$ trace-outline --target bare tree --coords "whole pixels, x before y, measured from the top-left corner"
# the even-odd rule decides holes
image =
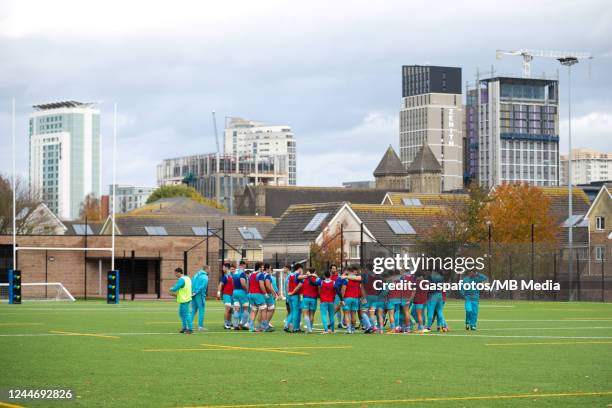
[[[17,234],[26,234],[31,233],[36,226],[29,221],[30,216],[42,202],[40,194],[37,190],[30,188],[29,183],[19,176],[15,179],[16,203],[16,230]],[[0,174],[0,234],[7,234],[12,233],[13,211],[13,192],[10,178]]]
[[[101,221],[101,209],[100,200],[93,194],[87,194],[80,206],[79,217],[82,221],[86,219],[89,221]]]

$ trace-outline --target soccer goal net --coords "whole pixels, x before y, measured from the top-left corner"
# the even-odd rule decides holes
[[[46,283],[23,283],[21,289],[22,301],[75,301],[75,299],[69,291],[59,282],[50,282]],[[0,301],[8,301],[8,296],[9,292],[8,283],[0,283]]]

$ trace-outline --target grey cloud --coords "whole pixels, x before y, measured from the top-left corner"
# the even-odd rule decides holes
[[[0,173],[11,170],[8,148],[10,97],[18,99],[19,172],[27,174],[27,115],[31,103],[57,99],[99,100],[103,117],[104,159],[110,159],[110,136],[112,132],[112,103],[117,101],[122,118],[119,129],[118,181],[143,184],[155,183],[155,166],[162,158],[215,150],[210,113],[215,108],[221,125],[224,114],[240,116],[293,126],[298,142],[299,183],[336,185],[347,179],[367,178],[388,144],[398,144],[397,115],[400,103],[401,65],[423,63],[462,66],[464,81],[473,82],[476,69],[486,70],[494,63],[498,72],[520,73],[520,58],[508,57],[495,61],[495,48],[571,49],[590,51],[596,55],[589,80],[586,65],[577,65],[574,77],[574,114],[578,117],[602,118],[612,111],[610,80],[612,23],[609,2],[453,2],[416,6],[411,2],[295,3],[295,10],[277,9],[269,5],[249,17],[236,10],[237,19],[225,18],[232,13],[224,8],[217,15],[203,16],[201,25],[188,22],[182,27],[151,29],[146,31],[105,36],[94,33],[79,35],[33,33],[20,37],[0,37],[0,121]],[[595,140],[586,125],[576,129],[574,144],[611,150],[612,140],[600,126]],[[557,61],[534,60],[533,73],[558,71]],[[560,70],[562,95],[565,99],[565,71]],[[110,166],[104,168],[105,185],[110,183]],[[336,170],[320,172],[331,160]]]

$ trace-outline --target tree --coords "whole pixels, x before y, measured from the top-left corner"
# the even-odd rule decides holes
[[[35,189],[31,189],[28,183],[18,176],[15,181],[16,201],[16,230],[17,234],[29,234],[36,226],[29,222],[30,216],[42,202],[40,194]],[[13,210],[13,191],[10,178],[4,176],[0,174],[0,234],[7,234],[12,233]]]
[[[543,189],[524,183],[516,184],[503,184],[497,187],[491,194],[491,200],[482,210],[482,216],[491,226],[491,258],[489,262],[492,275],[501,276],[507,276],[510,280],[521,276],[525,278],[533,273],[534,278],[541,274],[535,270],[541,270],[536,264],[542,265],[550,261],[550,254],[557,244],[559,227],[550,213],[550,198],[544,194]],[[549,276],[545,272],[541,277],[545,278]]]
[[[315,268],[319,272],[327,271],[328,265],[335,263],[339,264],[341,256],[341,238],[339,229],[335,229],[332,231],[327,225],[323,231],[320,245],[315,242],[311,243],[310,250],[311,267]],[[343,259],[347,258],[346,253],[344,253]]]
[[[101,208],[100,201],[94,194],[88,194],[81,203],[79,213],[79,217],[81,220],[96,221],[100,221],[102,216],[101,212]]]
[[[443,212],[437,216],[431,226],[419,240],[422,248],[431,253],[435,252],[439,255],[454,255],[458,248],[480,243],[487,238],[486,222],[482,210],[490,200],[486,190],[481,187],[476,183],[472,183],[468,188],[468,197],[460,196],[448,199]]]
[[[165,185],[158,188],[150,195],[146,203],[149,204],[162,198],[183,197],[189,198],[201,204],[218,209],[224,209],[223,205],[214,200],[203,197],[199,192],[192,187],[182,184],[175,185]]]
[[[557,240],[559,228],[554,219],[550,214],[550,198],[545,195],[542,189],[525,183],[515,184],[501,184],[492,194],[490,202],[482,208],[481,213],[482,218],[491,223],[493,237],[497,243],[512,244],[517,243],[521,244],[531,242],[531,226],[534,225],[534,242],[538,243],[555,244]]]

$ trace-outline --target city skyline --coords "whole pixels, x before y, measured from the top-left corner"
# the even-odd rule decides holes
[[[51,5],[39,4],[40,17],[27,15],[28,2],[5,3],[0,9],[0,49],[10,62],[1,66],[0,133],[0,172],[10,174],[10,98],[17,98],[17,156],[18,174],[28,177],[27,118],[33,104],[69,99],[97,101],[101,114],[103,185],[111,184],[112,103],[119,104],[117,183],[155,186],[155,165],[165,158],[216,151],[210,114],[214,108],[219,116],[242,116],[270,123],[288,123],[298,137],[298,185],[341,185],[342,181],[371,179],[371,172],[390,143],[399,151],[398,108],[401,102],[401,66],[415,64],[461,66],[464,81],[473,82],[477,68],[484,76],[493,63],[497,72],[520,77],[521,59],[513,56],[495,60],[495,48],[533,48],[586,51],[593,53],[590,80],[588,62],[573,67],[573,146],[610,151],[612,120],[612,104],[607,74],[612,68],[612,50],[607,40],[612,34],[611,14],[606,2],[592,1],[588,7],[566,3],[558,5],[551,17],[548,3],[531,4],[528,17],[513,3],[500,3],[497,15],[487,15],[485,25],[475,23],[486,15],[477,5],[445,3],[437,10],[402,3],[366,4],[340,12],[346,5],[335,4],[323,14],[322,3],[297,4],[289,16],[277,2],[233,8],[215,5],[214,13],[204,13],[209,6],[188,3],[167,20],[166,7],[148,4],[147,18],[136,18],[143,4],[129,4],[118,17],[114,15],[119,3],[111,3],[97,15],[89,16],[85,8],[60,1]],[[560,114],[561,153],[567,152],[567,72],[557,62],[537,59],[531,64],[534,76],[544,71],[553,76],[559,69],[561,97]],[[514,33],[504,29],[506,20],[520,17],[524,27]],[[231,17],[242,29],[235,35],[222,21]],[[104,21],[114,16],[117,30],[108,33]],[[279,22],[275,30],[261,30],[261,24],[271,21]],[[572,17],[574,24],[561,30],[558,25]],[[489,30],[490,36],[475,36],[478,30]],[[414,38],[418,41],[396,41],[402,38]],[[73,34],[84,33],[79,40]]]

